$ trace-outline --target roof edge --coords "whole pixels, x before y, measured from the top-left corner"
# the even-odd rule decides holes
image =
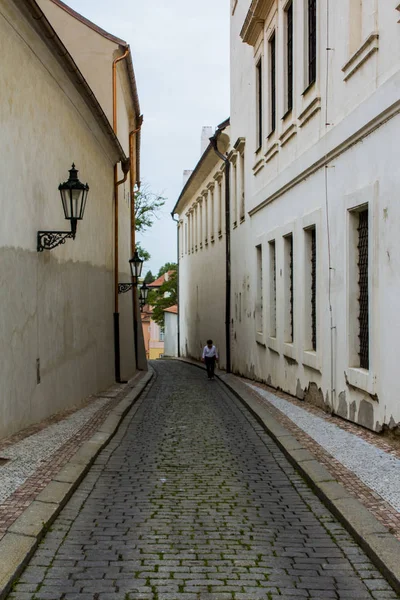
[[[111,41],[119,45],[126,46],[128,45],[127,42],[121,39],[106,31],[73,9],[61,0],[49,0],[56,5],[75,18],[102,36]]]
[[[210,150],[214,150],[210,142],[202,155],[195,168],[186,183],[182,190],[176,203],[171,213],[172,217],[175,213],[176,215],[176,210],[181,200],[190,186],[197,174],[201,166],[206,159],[210,151]],[[216,131],[213,137],[217,134],[225,130],[230,124],[230,117],[229,117],[216,127]]]
[[[94,93],[66,47],[61,40],[53,27],[35,0],[12,0],[19,10],[24,13],[24,7],[26,16],[31,19],[33,25],[39,35],[64,69],[64,70],[78,92],[83,98],[87,105],[90,109],[95,119],[113,146],[120,160],[124,162],[127,161],[127,157],[108,119]]]

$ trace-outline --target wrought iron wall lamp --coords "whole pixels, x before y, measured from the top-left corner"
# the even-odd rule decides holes
[[[137,249],[133,256],[129,261],[133,283],[118,283],[118,293],[121,294],[130,291],[132,287],[136,287],[139,279],[141,275],[143,264],[144,261],[139,257]]]
[[[65,216],[65,218],[71,222],[71,231],[38,231],[37,238],[37,251],[41,252],[44,250],[51,250],[61,244],[65,243],[66,239],[75,239],[78,220],[82,220],[84,215],[89,188],[88,184],[82,184],[77,177],[78,171],[72,163],[72,167],[69,171],[69,180],[59,185],[59,189]]]

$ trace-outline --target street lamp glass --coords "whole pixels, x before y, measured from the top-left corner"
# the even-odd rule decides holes
[[[69,180],[59,185],[59,189],[62,201],[65,217],[67,220],[81,220],[84,215],[89,188],[88,184],[82,184],[77,177],[78,171],[73,164],[69,172]]]
[[[143,305],[145,305],[147,300],[148,296],[149,289],[145,281],[143,285],[140,289],[140,300]]]
[[[132,276],[135,280],[137,282],[141,275],[143,264],[144,261],[139,257],[137,249],[129,262],[130,264],[131,272]]]

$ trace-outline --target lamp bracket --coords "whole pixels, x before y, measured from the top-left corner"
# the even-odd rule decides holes
[[[38,231],[37,236],[37,252],[43,252],[43,250],[51,250],[55,248],[60,245],[65,243],[66,239],[75,239],[76,235],[76,219],[71,219],[71,231]]]
[[[118,294],[122,294],[127,292],[131,290],[133,288],[134,284],[132,283],[119,283],[118,286]]]

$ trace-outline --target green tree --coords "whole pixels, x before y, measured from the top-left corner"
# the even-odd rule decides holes
[[[155,219],[159,217],[159,213],[165,204],[165,198],[150,191],[150,187],[147,184],[136,190],[135,195],[135,230],[139,233],[143,233],[153,225]],[[140,242],[136,242],[136,246],[140,258],[146,262],[150,260],[151,256],[147,250],[142,247]]]
[[[151,283],[156,280],[155,279],[155,278],[150,269],[146,274],[144,278],[144,282],[147,284]]]
[[[161,196],[150,191],[149,185],[145,185],[135,192],[135,228],[138,233],[143,233],[153,225],[155,219],[159,217],[159,212],[165,204],[166,199]]]
[[[152,318],[159,326],[164,327],[164,310],[177,304],[177,288],[178,284],[177,269],[170,273],[168,280],[163,283],[160,288],[153,290],[149,293],[148,302],[153,308]]]
[[[160,268],[158,273],[157,278],[161,276],[169,271],[177,271],[177,264],[173,262],[168,262]]]
[[[136,248],[138,252],[139,256],[144,262],[148,262],[150,260],[151,256],[148,251],[143,248],[142,247],[140,242],[136,242]]]

